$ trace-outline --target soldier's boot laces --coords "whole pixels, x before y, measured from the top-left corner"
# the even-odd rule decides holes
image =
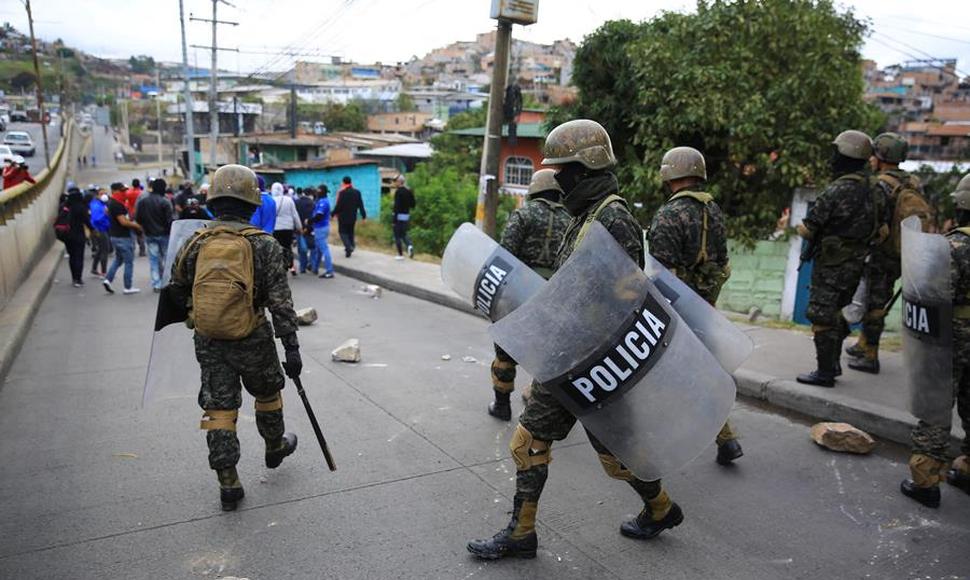
[[[912,478],[903,480],[900,485],[900,492],[927,507],[936,508],[940,506],[941,495],[939,484],[943,478],[942,473],[946,466],[946,462],[921,454],[913,454],[910,459],[909,464]]]
[[[742,457],[744,453],[740,444],[736,439],[731,439],[717,446],[717,453],[716,460],[717,464],[724,466],[730,465],[734,461]]]
[[[970,495],[970,458],[966,455],[962,455],[953,462],[951,467],[946,473],[946,482],[954,486]]]
[[[297,436],[293,433],[283,433],[282,439],[272,445],[268,441],[265,457],[265,463],[266,467],[273,469],[277,468],[282,462],[284,458],[292,454],[297,449]]]
[[[870,345],[865,347],[862,357],[851,360],[847,365],[851,369],[872,374],[878,374],[880,371],[880,364],[878,358],[878,346]]]
[[[511,420],[511,416],[510,393],[504,392],[494,391],[495,398],[494,401],[489,404],[488,411],[489,415],[504,421],[508,421]]]
[[[499,532],[489,539],[470,541],[467,546],[468,551],[477,557],[483,559],[499,559],[508,557],[529,558],[535,558],[537,550],[537,536],[534,529],[538,502],[526,501],[519,497],[515,497],[514,502],[512,517],[507,527]]]
[[[666,492],[662,490],[658,496],[648,501],[639,514],[634,518],[621,524],[620,533],[627,537],[644,540],[654,538],[666,529],[671,529],[681,524],[684,518],[682,510],[677,504],[672,502]]]
[[[220,498],[222,511],[233,511],[237,509],[238,504],[244,497],[244,491],[240,481],[235,467],[217,470],[217,475],[220,485]]]

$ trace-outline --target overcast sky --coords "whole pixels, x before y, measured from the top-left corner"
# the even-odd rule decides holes
[[[220,52],[220,69],[250,72],[257,70],[283,71],[295,60],[324,60],[320,55],[336,55],[362,63],[404,61],[456,40],[470,40],[495,26],[489,16],[490,0],[230,0],[234,8],[220,3],[218,19],[238,22],[239,26],[219,26],[218,45],[240,49],[243,53]],[[32,0],[36,34],[47,41],[60,37],[68,44],[102,57],[126,57],[132,54],[148,54],[163,61],[180,61],[179,0]],[[843,0],[840,5],[852,7],[859,16],[871,18],[874,31],[864,47],[864,55],[883,66],[916,58],[959,58],[958,66],[964,75],[970,74],[970,6],[969,0]],[[696,4],[690,0],[540,0],[539,23],[528,27],[514,26],[514,37],[544,43],[567,37],[577,42],[608,19],[646,20],[664,10],[685,11]],[[0,21],[7,21],[26,33],[27,21],[21,0],[5,0],[0,7]],[[211,37],[211,25],[187,21],[188,44],[209,45]],[[184,0],[186,15],[211,18],[211,0]],[[189,61],[207,67],[210,57],[208,51],[189,48]],[[283,50],[296,51],[297,55],[278,55]]]

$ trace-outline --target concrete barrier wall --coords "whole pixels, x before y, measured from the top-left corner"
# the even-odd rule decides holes
[[[82,140],[72,120],[62,123],[65,133],[51,160],[51,166],[36,176],[36,184],[23,184],[0,192],[0,309],[8,302],[41,256],[50,249],[55,240],[52,227],[60,195],[64,192],[68,174],[72,167],[70,160],[75,158]]]

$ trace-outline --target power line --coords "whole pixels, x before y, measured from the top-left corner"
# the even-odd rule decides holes
[[[913,34],[945,40],[958,43],[970,45],[970,41],[965,39],[961,39],[924,32],[921,31],[894,25],[887,24],[883,24],[882,27],[889,28],[908,33]]]
[[[928,58],[932,60],[939,61],[945,60],[930,54],[918,48],[880,32],[877,31],[874,33],[884,38],[881,42],[873,36],[872,39],[914,60],[923,60],[923,58]],[[954,66],[953,71],[947,69],[936,65],[928,65],[949,74],[966,76],[970,76],[965,72],[959,69]],[[914,51],[922,55],[922,58],[899,48],[890,46],[886,42],[892,42]]]

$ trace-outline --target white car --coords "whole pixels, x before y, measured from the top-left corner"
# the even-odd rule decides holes
[[[8,131],[3,140],[3,145],[9,146],[12,151],[27,157],[33,156],[36,150],[35,146],[29,133],[21,131]]]
[[[9,146],[4,145],[0,145],[0,163],[6,162],[8,160],[13,160],[16,156],[12,151]]]

